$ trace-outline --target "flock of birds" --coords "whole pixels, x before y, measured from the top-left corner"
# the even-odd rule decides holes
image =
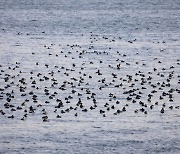
[[[34,52],[27,54],[25,59],[21,58],[17,61],[12,61],[12,63],[4,63],[0,64],[0,115],[5,118],[25,120],[31,117],[40,117],[42,121],[46,122],[54,118],[62,119],[67,116],[77,117],[90,113],[88,116],[99,115],[103,117],[110,116],[118,116],[126,112],[132,112],[135,114],[146,114],[157,113],[162,114],[172,110],[178,110],[180,107],[177,100],[180,89],[178,89],[180,82],[180,76],[177,71],[180,64],[178,57],[171,65],[164,65],[164,61],[155,56],[151,55],[153,65],[149,66],[149,62],[141,60],[141,53],[134,53],[134,56],[128,53],[123,53],[120,48],[116,48],[117,44],[123,40],[119,37],[113,38],[105,36],[95,35],[91,33],[89,43],[85,44],[52,44],[42,46],[44,52]],[[126,45],[136,44],[137,40],[125,41]],[[164,53],[162,49],[157,53]],[[18,57],[22,57],[20,52]],[[13,56],[12,60],[17,60]]]

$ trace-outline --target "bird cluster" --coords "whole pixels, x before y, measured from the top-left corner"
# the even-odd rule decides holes
[[[127,112],[134,112],[134,114],[149,114],[155,112],[162,114],[167,111],[176,110],[180,108],[177,101],[178,95],[180,92],[179,86],[180,82],[178,72],[178,68],[180,64],[179,59],[169,65],[164,63],[164,61],[151,55],[153,65],[149,65],[149,61],[143,61],[141,53],[133,53],[134,55],[122,51],[117,46],[124,40],[120,37],[111,37],[91,34],[89,40],[83,44],[53,44],[43,46],[45,52],[33,52],[29,54],[25,60],[23,58],[15,62],[4,64],[0,64],[0,115],[10,119],[15,118],[25,120],[29,117],[35,117],[39,116],[45,122],[55,118],[61,119],[69,115],[77,117],[84,113],[91,115],[101,115],[102,117],[111,116],[117,116]],[[129,46],[136,43],[137,39],[124,41]],[[162,49],[156,52],[162,53]],[[21,57],[21,52],[18,56]]]

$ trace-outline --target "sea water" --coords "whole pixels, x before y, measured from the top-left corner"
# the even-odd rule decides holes
[[[0,114],[0,153],[78,153],[130,153],[180,153],[180,141],[179,120],[180,116],[179,107],[179,81],[180,69],[179,65],[180,53],[180,2],[176,0],[156,0],[152,1],[132,0],[57,0],[0,0],[0,7],[0,76],[0,88],[4,89],[1,93],[0,108],[6,115]],[[7,103],[7,93],[11,93],[14,97],[10,103],[16,108],[26,100],[22,110],[11,111],[11,108],[5,108],[4,104]],[[123,93],[133,89],[142,93],[140,100],[132,96],[136,103],[126,99],[129,95]],[[61,99],[64,104],[62,110],[74,108],[68,112],[62,114],[60,108],[55,111],[56,99]],[[174,88],[172,102],[167,96],[160,100],[163,91],[167,93]],[[86,89],[95,94],[97,107],[93,110],[88,109],[93,105],[93,99]],[[27,113],[27,117],[21,121],[26,111],[31,106],[36,109],[34,113]],[[153,77],[141,86],[142,75]],[[58,93],[51,99],[44,92],[45,86],[51,94]],[[42,121],[43,109],[48,117],[47,123]],[[80,97],[84,108],[75,108]],[[149,95],[155,88],[156,92],[151,100],[147,100]],[[26,87],[23,97],[19,90],[20,86]],[[31,92],[37,95],[37,102],[33,102]],[[126,106],[126,111],[116,115],[117,109],[121,110]],[[58,88],[66,82],[66,91]],[[18,81],[25,77],[25,86]],[[73,96],[69,103],[65,103],[68,96]],[[44,76],[51,79],[46,81],[40,81]],[[140,106],[140,101],[144,102],[148,107]],[[110,107],[109,111],[104,106],[107,102]],[[32,87],[34,79],[36,83],[35,88]],[[147,113],[139,111],[143,107]],[[8,81],[3,80],[10,74]],[[170,77],[170,86],[166,85]],[[164,113],[160,112],[162,108],[166,109]],[[53,84],[53,77],[58,84]],[[151,105],[155,105],[153,109],[149,109]],[[82,112],[85,107],[88,112]],[[101,115],[100,110],[106,111]],[[112,93],[116,97],[109,97]],[[99,69],[102,75],[97,74]],[[72,82],[74,87],[67,83]],[[77,91],[74,95],[71,90]],[[43,74],[37,78],[38,73]],[[113,73],[118,76],[113,78]],[[128,80],[131,75],[133,80]],[[153,88],[151,84],[158,86]],[[9,118],[12,114],[15,118]],[[62,118],[56,118],[58,114]],[[162,87],[157,85],[158,81]],[[79,79],[82,83],[79,86]],[[116,67],[120,63],[120,68]],[[173,105],[173,109],[168,108]],[[114,104],[115,109],[111,108]],[[101,80],[105,79],[105,83]]]

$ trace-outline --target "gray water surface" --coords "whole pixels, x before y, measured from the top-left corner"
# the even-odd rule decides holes
[[[127,154],[138,153],[155,154],[159,153],[176,154],[180,153],[180,113],[179,109],[180,91],[180,15],[180,2],[176,0],[156,0],[152,1],[132,0],[124,0],[120,1],[114,0],[50,0],[0,0],[0,7],[0,112],[0,153],[82,153],[108,153]],[[57,109],[58,100],[62,101],[63,106]],[[43,123],[44,116],[48,117]],[[48,90],[47,94],[44,89]]]

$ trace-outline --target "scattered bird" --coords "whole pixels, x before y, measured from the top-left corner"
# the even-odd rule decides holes
[[[28,57],[37,60],[30,66],[24,66],[23,61],[10,64],[0,64],[0,99],[2,103],[0,105],[0,115],[11,119],[18,118],[18,114],[23,122],[25,120],[30,116],[34,117],[40,114],[44,123],[49,121],[48,113],[52,111],[56,118],[62,118],[71,114],[77,118],[81,116],[80,112],[87,114],[96,112],[101,114],[104,118],[108,116],[119,115],[131,112],[138,114],[142,113],[149,116],[159,106],[161,106],[160,113],[165,113],[165,109],[172,111],[180,109],[179,105],[175,105],[176,95],[180,93],[180,89],[174,89],[173,82],[178,85],[180,84],[180,80],[176,70],[177,66],[180,65],[179,59],[174,63],[166,67],[164,62],[165,61],[153,56],[153,62],[155,67],[148,67],[147,63],[140,60],[135,60],[136,56],[140,56],[139,52],[132,56],[122,51],[114,51],[113,45],[124,39],[121,37],[115,37],[96,35],[91,32],[90,35],[90,42],[89,46],[85,46],[77,44],[66,44],[63,51],[55,51],[51,50],[57,45],[53,43],[42,47],[48,52],[42,56],[46,56],[45,62],[41,61],[41,55],[32,52]],[[107,44],[105,51],[103,51],[97,46],[97,42],[105,41]],[[130,46],[137,43],[139,39],[133,39],[126,41]],[[159,49],[162,53],[166,49]],[[134,106],[133,110],[127,106]],[[102,99],[106,102],[101,103]],[[163,101],[167,100],[166,105]],[[136,66],[136,69],[131,69]]]

